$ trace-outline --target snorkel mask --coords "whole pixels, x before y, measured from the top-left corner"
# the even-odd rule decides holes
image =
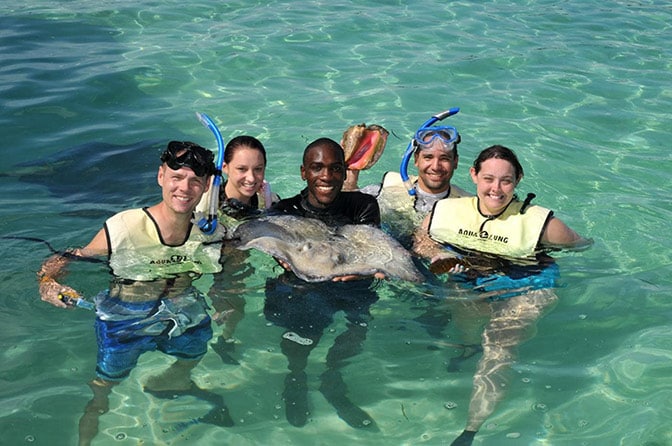
[[[214,173],[214,154],[208,150],[198,145],[191,142],[171,141],[161,156],[161,161],[165,163],[170,168],[177,171],[181,168],[186,167],[192,170],[194,174],[200,177],[206,176]],[[177,154],[183,152],[180,156]]]
[[[452,151],[460,141],[460,136],[456,128],[451,126],[438,126],[436,127],[422,128],[417,131],[414,137],[413,143],[416,149],[424,150],[423,149],[431,148],[438,139],[442,144],[445,151]]]
[[[413,182],[409,179],[408,172],[408,166],[413,153],[418,149],[422,150],[431,147],[437,139],[443,144],[445,149],[449,151],[454,150],[456,146],[460,141],[460,136],[456,128],[451,126],[433,126],[433,124],[459,112],[459,107],[455,107],[433,116],[422,125],[416,132],[413,138],[409,143],[403,156],[400,168],[400,174],[409,195],[415,196],[416,192]]]

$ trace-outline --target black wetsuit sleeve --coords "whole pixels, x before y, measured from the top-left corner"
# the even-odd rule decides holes
[[[367,194],[356,192],[352,192],[353,196],[351,199],[351,207],[354,211],[352,215],[352,224],[366,224],[378,227],[380,227],[381,221],[380,211],[376,198]]]

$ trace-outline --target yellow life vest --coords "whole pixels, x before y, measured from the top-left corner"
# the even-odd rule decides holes
[[[105,226],[110,248],[110,266],[115,276],[125,279],[144,281],[170,277],[182,273],[192,272],[198,274],[219,272],[222,268],[219,262],[221,246],[215,236],[203,234],[196,225],[192,225],[188,240],[180,246],[166,246],[161,239],[158,226],[145,209],[133,209],[118,213],[107,220]]]
[[[530,205],[522,209],[524,203],[517,200],[511,202],[503,213],[493,218],[482,215],[478,208],[478,197],[466,197],[457,199],[441,200],[436,204],[431,217],[429,229],[430,236],[437,242],[461,248],[513,258],[532,258],[539,251],[538,246],[546,224],[553,212],[548,209],[534,205]]]

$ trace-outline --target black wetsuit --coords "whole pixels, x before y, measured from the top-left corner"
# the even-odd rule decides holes
[[[263,211],[259,209],[259,200],[257,194],[254,194],[250,199],[250,205],[246,204],[234,198],[228,198],[225,191],[226,183],[225,181],[220,187],[219,198],[219,209],[223,214],[235,219],[239,220],[261,215]]]
[[[281,347],[289,362],[288,367],[290,371],[285,381],[284,396],[288,421],[295,426],[302,426],[307,420],[307,393],[305,369],[309,353],[318,343],[325,329],[331,324],[336,313],[343,310],[347,321],[346,330],[337,337],[327,356],[327,369],[321,376],[321,391],[337,410],[340,417],[353,427],[367,427],[376,425],[367,414],[348,400],[346,396],[347,390],[339,369],[347,364],[347,360],[360,352],[364,342],[370,317],[369,307],[378,300],[373,278],[343,282],[330,282],[309,283],[300,279],[291,272],[285,272],[281,276],[267,280],[264,313],[268,321],[287,329],[281,342]],[[270,209],[270,214],[285,214],[318,219],[331,226],[350,224],[367,224],[378,227],[380,223],[380,214],[377,202],[374,197],[358,192],[341,192],[332,205],[324,209],[312,207],[307,200],[307,190],[303,190],[300,194],[277,203]]]
[[[360,316],[368,313],[368,307],[377,300],[377,294],[371,289],[372,279],[357,280],[346,282],[330,282],[308,283],[298,278],[291,272],[287,272],[277,278],[269,279],[266,286],[266,299],[265,312],[267,319],[298,334],[303,337],[319,339],[324,329],[332,322],[334,314],[340,310],[344,311],[352,323],[361,323]],[[377,202],[374,197],[358,192],[341,192],[335,201],[328,208],[315,208],[307,201],[307,190],[304,189],[299,195],[279,201],[272,208],[270,214],[285,214],[318,219],[331,226],[350,224],[368,224],[378,227],[380,223],[380,214]],[[302,299],[292,299],[301,295]]]
[[[318,219],[330,226],[335,226],[347,224],[366,224],[380,227],[381,220],[379,207],[375,198],[370,195],[359,192],[341,192],[333,203],[326,208],[316,208],[309,203],[307,198],[308,192],[306,188],[294,197],[281,200],[270,209],[270,214],[285,214]]]

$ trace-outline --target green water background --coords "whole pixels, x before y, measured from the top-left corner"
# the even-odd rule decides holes
[[[672,217],[669,136],[672,96],[671,6],[665,1],[308,2],[34,1],[0,7],[0,120],[2,127],[0,182],[0,235],[45,238],[58,249],[86,244],[108,215],[127,207],[151,204],[159,197],[155,177],[157,151],[170,139],[190,139],[214,149],[214,138],[194,117],[196,110],[212,115],[226,138],[245,133],[260,137],[269,151],[268,178],[281,196],[289,196],[302,187],[298,174],[301,152],[308,142],[322,135],[338,139],[347,126],[361,122],[382,124],[391,132],[385,154],[372,170],[362,174],[361,184],[378,181],[385,170],[395,170],[413,130],[433,114],[457,105],[462,111],[448,120],[463,134],[456,183],[469,189],[467,166],[480,150],[492,144],[505,144],[518,152],[527,174],[519,190],[536,193],[538,203],[550,208],[572,227],[596,241],[586,253],[559,256],[563,279],[559,304],[539,323],[537,336],[522,346],[507,397],[477,437],[475,444],[672,445],[670,402],[672,362],[670,224]],[[268,325],[262,314],[264,278],[275,273],[260,255],[254,257],[260,271],[246,283],[247,315],[237,330],[239,367],[224,366],[216,355],[208,354],[194,376],[200,384],[221,390],[237,421],[230,431],[200,424],[177,429],[181,420],[203,413],[202,403],[170,404],[141,393],[141,383],[171,362],[164,355],[147,354],[128,380],[115,389],[96,444],[436,444],[445,444],[463,429],[475,359],[458,374],[447,374],[446,361],[457,353],[447,346],[457,336],[449,325],[443,340],[432,338],[413,321],[426,307],[419,289],[396,283],[384,285],[363,352],[343,371],[351,393],[379,424],[377,434],[347,427],[315,389],[329,342],[345,324],[340,318],[309,360],[312,421],[301,430],[285,422],[281,394],[286,362],[278,347],[279,328]],[[61,311],[39,302],[34,273],[49,252],[41,243],[2,239],[0,262],[0,444],[75,444],[77,421],[91,393],[85,383],[92,377],[96,352],[91,313]],[[104,270],[88,265],[74,270],[69,280],[91,295],[106,286]]]

